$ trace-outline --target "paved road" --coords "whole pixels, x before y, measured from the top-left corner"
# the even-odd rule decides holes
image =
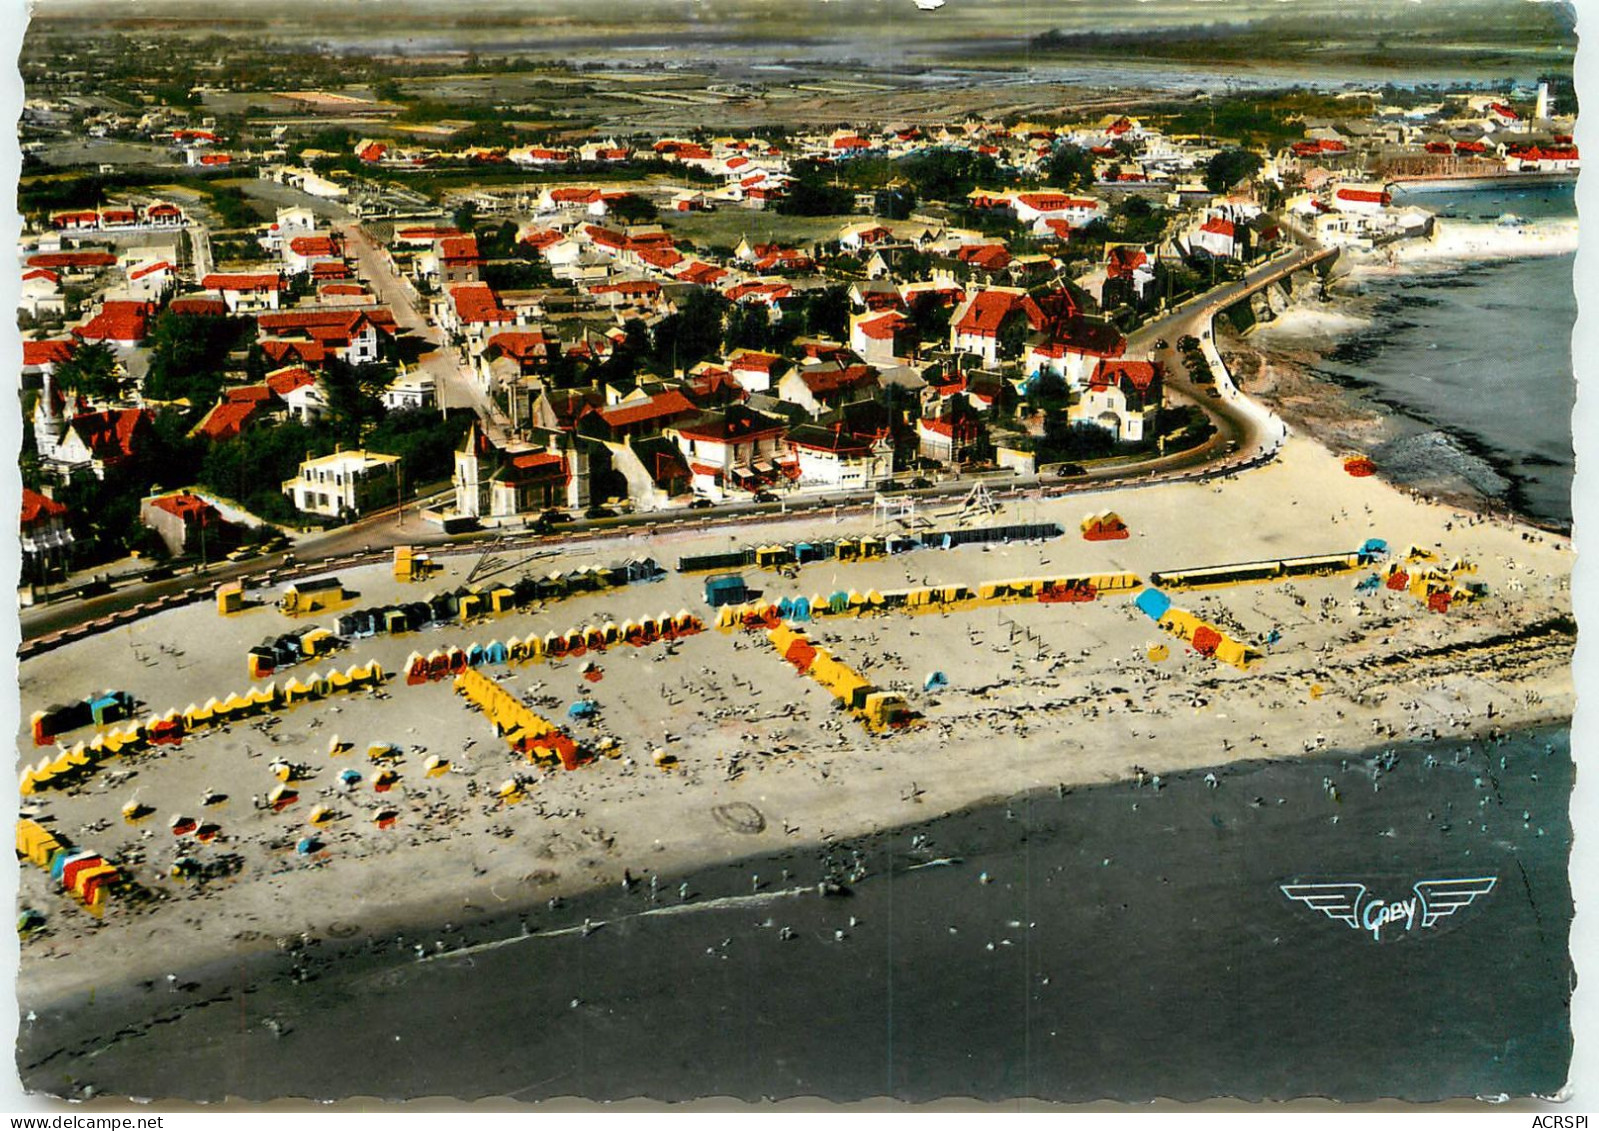
[[[503,444],[510,433],[502,415],[459,359],[456,348],[446,341],[443,332],[428,320],[426,301],[410,283],[400,278],[374,239],[359,225],[348,223],[341,227],[347,253],[355,257],[359,276],[371,287],[380,302],[391,309],[401,330],[427,343],[415,370],[433,377],[439,407],[470,407],[476,412],[492,439]]]

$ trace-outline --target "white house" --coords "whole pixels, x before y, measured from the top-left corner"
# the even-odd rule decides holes
[[[843,431],[842,426],[799,425],[790,431],[788,440],[799,470],[798,485],[856,490],[867,489],[893,473],[893,443],[887,434],[869,439]]]
[[[423,373],[409,373],[398,376],[382,393],[382,402],[389,411],[429,408],[435,401],[435,382],[431,375]]]
[[[366,508],[377,486],[390,480],[397,473],[398,456],[356,450],[336,453],[302,461],[296,477],[283,483],[283,490],[298,511],[336,518],[346,514],[359,514]]]
[[[1192,233],[1189,241],[1192,248],[1203,251],[1217,258],[1231,258],[1236,255],[1237,246],[1235,222],[1217,217],[1212,217]]]

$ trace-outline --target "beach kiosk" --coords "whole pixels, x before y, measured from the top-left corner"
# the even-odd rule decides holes
[[[744,603],[748,598],[748,588],[742,576],[735,574],[722,574],[708,578],[705,583],[705,597],[707,604],[713,608]]]

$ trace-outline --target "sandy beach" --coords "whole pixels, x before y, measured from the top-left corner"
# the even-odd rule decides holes
[[[178,982],[155,979],[41,1008],[19,1033],[18,1063],[29,1086],[68,1095],[186,1096],[195,1099],[477,1097],[687,1100],[700,1097],[930,1100],[948,1096],[1069,1101],[1337,1096],[1349,1100],[1555,1093],[1563,1085],[1571,1048],[1567,799],[1574,771],[1563,726],[1483,742],[1422,739],[1288,760],[1250,761],[1092,787],[1031,790],[945,816],[916,817],[866,836],[753,852],[650,886],[607,886],[548,907],[411,923],[389,934],[295,936],[273,951],[190,967]],[[1342,877],[1405,893],[1418,878],[1461,867],[1502,880],[1493,892],[1431,929],[1379,941],[1281,897],[1282,882]]]
[[[595,657],[604,678],[585,681],[580,660],[488,670],[590,746],[612,737],[620,754],[572,772],[545,772],[516,806],[495,799],[498,784],[526,766],[445,683],[336,697],[104,766],[82,786],[29,799],[38,819],[122,864],[149,897],[117,902],[96,922],[25,867],[20,899],[48,915],[48,930],[24,941],[18,992],[26,1010],[282,946],[287,939],[381,932],[402,923],[455,921],[654,875],[662,882],[735,857],[821,845],[1032,789],[1126,780],[1136,765],[1159,775],[1246,759],[1284,759],[1425,736],[1458,737],[1570,717],[1569,541],[1416,498],[1372,478],[1353,479],[1325,448],[1295,437],[1271,465],[1222,484],[1178,484],[1014,504],[986,521],[1059,521],[1067,536],[1034,544],[919,552],[868,563],[807,565],[796,581],[750,569],[750,582],[774,596],[1108,569],[1151,570],[1355,549],[1371,536],[1471,559],[1490,596],[1438,616],[1406,592],[1356,596],[1351,575],[1183,594],[1180,603],[1254,641],[1280,633],[1263,664],[1247,675],[1196,654],[1166,635],[1122,596],[1066,605],[1021,604],[943,615],[819,620],[811,633],[882,686],[903,691],[924,721],[911,730],[874,738],[757,636],[709,631],[674,644],[612,649]],[[71,644],[21,664],[23,718],[46,703],[115,685],[160,711],[244,688],[246,647],[296,623],[268,606],[226,619],[200,604]],[[705,615],[701,576],[671,574],[665,579],[473,623],[354,642],[339,664],[377,659],[394,672],[410,652],[688,608]],[[649,553],[671,569],[680,554],[869,528],[865,516],[819,525],[815,519],[593,545],[528,566],[540,573]],[[180,851],[203,862],[228,858],[234,874],[205,882],[171,880],[173,813],[218,823],[219,839]],[[377,568],[340,574],[368,606],[460,584],[476,559],[459,555],[427,586],[404,586]],[[277,783],[267,767],[280,756],[310,767],[298,803],[276,813],[251,806]],[[1083,511],[1115,506],[1134,532],[1123,542],[1082,542],[1076,532]],[[375,796],[363,751],[381,741],[402,747],[399,787]],[[316,804],[337,811],[313,856],[294,851]],[[600,706],[591,721],[567,720],[566,707],[585,694]],[[120,813],[131,798],[152,808],[148,821],[130,826]],[[449,759],[450,772],[428,778],[421,763],[431,753]],[[380,802],[400,811],[392,829],[371,821]],[[939,669],[949,689],[924,694],[923,676]],[[657,746],[680,760],[669,772],[650,763]],[[353,755],[328,756],[333,734],[355,744]],[[346,792],[336,778],[348,766],[366,779]],[[1170,660],[1150,661],[1153,644],[1171,644]]]

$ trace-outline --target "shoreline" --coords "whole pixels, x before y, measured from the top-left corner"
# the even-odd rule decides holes
[[[1300,298],[1270,321],[1256,324],[1243,334],[1227,329],[1221,340],[1242,392],[1269,405],[1299,431],[1332,450],[1370,454],[1371,449],[1418,442],[1436,434],[1505,484],[1491,491],[1465,479],[1466,469],[1447,470],[1418,486],[1391,478],[1391,470],[1379,458],[1377,475],[1400,491],[1417,491],[1445,503],[1485,515],[1509,514],[1520,523],[1554,534],[1571,536],[1571,521],[1530,513],[1524,473],[1513,466],[1515,457],[1462,427],[1437,423],[1393,397],[1374,381],[1316,372],[1325,358],[1372,326],[1372,319],[1357,312],[1348,294],[1318,302]],[[1494,260],[1517,261],[1575,252],[1576,221],[1560,219],[1507,229],[1485,222],[1451,221],[1458,238],[1442,243],[1432,241],[1398,245],[1396,260],[1385,262],[1373,252],[1354,261],[1344,278],[1423,278],[1444,275],[1448,263],[1458,260],[1480,261],[1485,254]],[[1307,323],[1291,333],[1305,341],[1293,344],[1258,340],[1261,333],[1295,318]]]
[[[1520,751],[1517,764],[1536,759],[1535,745],[1550,738],[1546,753],[1567,733],[1563,719],[1520,728],[1515,736],[1483,739],[1466,736],[1373,743],[1357,749],[1322,749],[1285,758],[1248,758],[1179,770],[1161,783],[1139,786],[1127,778],[1084,785],[1036,786],[1020,793],[998,794],[953,811],[911,814],[893,826],[839,838],[822,848],[806,845],[707,862],[686,873],[672,873],[656,902],[641,885],[626,893],[620,887],[594,888],[570,897],[558,909],[501,909],[443,927],[436,916],[343,937],[286,938],[275,952],[262,952],[240,960],[218,958],[185,971],[183,983],[100,987],[94,1003],[102,1022],[73,1007],[87,1002],[32,1003],[40,1030],[31,1025],[18,1037],[18,1065],[28,1088],[62,1094],[61,1080],[72,1075],[80,1084],[64,1090],[74,1098],[87,1098],[81,1087],[95,1079],[116,1081],[143,1061],[132,1049],[143,1042],[201,1041],[203,1048],[224,1035],[249,1057],[269,1062],[257,1070],[205,1074],[204,1100],[264,1096],[262,1080],[281,1089],[286,1064],[321,1059],[303,1057],[299,1043],[320,1041],[326,1027],[322,1000],[342,1001],[352,994],[384,986],[385,997],[411,998],[423,1017],[456,1001],[454,988],[496,979],[495,973],[526,969],[529,962],[551,967],[552,978],[521,982],[514,997],[559,997],[562,1013],[586,1012],[598,991],[585,977],[567,985],[554,971],[576,962],[583,968],[604,960],[581,957],[596,947],[646,948],[664,978],[670,970],[743,960],[748,945],[779,946],[778,928],[794,925],[801,949],[792,954],[801,964],[849,946],[855,964],[864,961],[859,948],[879,946],[883,929],[894,930],[894,889],[900,888],[899,905],[936,917],[923,935],[943,936],[945,919],[969,913],[971,901],[928,904],[914,894],[976,883],[975,893],[1012,891],[1029,902],[1043,901],[1052,873],[1042,861],[1077,861],[1072,888],[1076,897],[1064,923],[1053,919],[1040,927],[1055,933],[1075,922],[1078,930],[1092,930],[1094,901],[1120,898],[1115,894],[1090,896],[1106,879],[1119,891],[1148,868],[1162,868],[1156,858],[1142,860],[1139,837],[1146,841],[1153,827],[1175,820],[1189,837],[1211,826],[1199,816],[1219,806],[1231,828],[1251,809],[1259,813],[1261,798],[1246,801],[1258,789],[1285,791],[1299,851],[1267,865],[1287,879],[1312,869],[1357,868],[1358,874],[1379,879],[1415,852],[1378,834],[1385,824],[1420,819],[1420,799],[1438,794],[1435,784],[1409,800],[1389,801],[1374,791],[1380,777],[1387,783],[1386,798],[1409,797],[1415,781],[1453,765],[1460,787],[1506,741]],[[622,1056],[603,1084],[562,1089],[559,1075],[515,1092],[501,1085],[501,1068],[473,1087],[461,1082],[480,1079],[457,1065],[425,1094],[448,1094],[458,1099],[511,1095],[520,1100],[584,1094],[590,1098],[677,1098],[708,1089],[727,1094],[790,1095],[783,1084],[762,1074],[741,1088],[723,1079],[702,1083],[671,1077]],[[388,1101],[411,1093],[398,1084],[393,1070],[375,1065],[345,1088],[314,1069],[293,1093],[308,1099],[352,1099],[364,1095]],[[1306,946],[1348,947],[1348,933],[1268,899],[1259,912],[1271,916],[1272,930],[1303,932]],[[127,1090],[130,1095],[160,1096],[206,1060],[179,1059],[189,1067],[153,1067],[147,1092]],[[1105,984],[1120,961],[1109,953],[1089,957],[1078,947],[1037,955],[1045,970],[1057,970],[1070,953],[1090,968],[1107,963]],[[1015,1093],[1078,1101],[1094,1097],[1069,1090],[1102,1087],[1072,1075],[1070,1082]],[[1291,1099],[1312,1089],[1283,1085],[1228,1083],[1239,1094]],[[1127,888],[1157,902],[1141,914],[1159,915],[1165,875],[1156,886],[1153,874]],[[1338,782],[1345,800],[1320,807],[1312,802],[1317,777]],[[1181,1084],[1181,1061],[1173,1062],[1174,1077],[1163,1077],[1161,1094],[1181,1096],[1193,1083]],[[1018,836],[1039,856],[1021,876],[1018,852],[1008,841]],[[716,981],[691,974],[691,998],[715,997]],[[1553,824],[1550,851],[1569,851],[1569,830]],[[908,1065],[901,1086],[909,1098],[926,1086]],[[948,941],[957,946],[980,925],[960,921],[960,933],[952,926]],[[808,1076],[810,1093],[841,1097],[819,1076]],[[1337,961],[1394,953],[1364,945]],[[1543,775],[1559,801],[1567,772]],[[1179,844],[1153,852],[1200,863]],[[857,1086],[847,1070],[837,1086],[845,1095],[857,1095]],[[1499,797],[1499,809],[1529,804],[1520,794]],[[1121,1098],[1151,1098],[1124,1082],[1125,1091],[1104,1090]],[[1303,841],[1313,828],[1326,844],[1318,853]],[[574,1022],[552,1015],[538,1028],[554,1030]],[[818,880],[837,884],[829,896],[817,890]],[[115,1086],[95,1086],[95,1094],[123,1094]],[[404,1030],[393,1039],[410,1041],[424,1034]],[[632,1000],[632,991],[618,990],[617,1006]],[[676,886],[684,881],[692,894],[682,902]],[[980,933],[964,944],[982,953]],[[1032,914],[1044,920],[1048,909],[1038,902]],[[1126,860],[1133,872],[1106,871]],[[762,878],[758,891],[745,882],[753,874]],[[373,1042],[389,1040],[381,1022]],[[1387,864],[1385,844],[1401,853]],[[668,940],[686,939],[682,954]],[[1210,789],[1206,774],[1214,774],[1220,785]],[[229,1047],[216,1048],[216,1057],[229,1056]],[[1170,973],[1149,973],[1166,984]],[[791,963],[782,967],[793,983]],[[1119,849],[1116,846],[1126,836],[1134,838]]]

